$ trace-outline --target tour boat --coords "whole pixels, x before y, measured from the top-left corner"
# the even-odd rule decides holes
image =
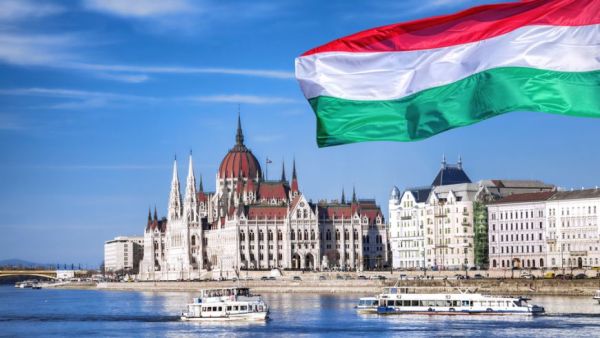
[[[251,295],[249,288],[230,287],[232,288],[212,289],[201,290],[201,296],[194,299],[193,303],[187,305],[187,312],[182,313],[181,320],[186,321],[263,321],[267,319],[269,311],[267,304],[263,301],[260,295]]]
[[[355,307],[356,311],[360,313],[377,313],[377,310],[379,302],[377,298],[375,297],[363,297],[361,298],[360,298],[358,303]]]
[[[600,305],[600,290],[597,290],[595,293],[595,294],[593,298],[593,299],[597,300]]]
[[[429,293],[420,288],[391,287],[384,289],[383,293],[378,296],[379,304],[377,311],[378,314],[439,314],[447,315],[464,314],[490,314],[494,315],[507,314],[535,315],[544,313],[544,308],[536,305],[531,305],[527,303],[528,298],[518,297],[514,297],[492,296],[475,293],[468,293],[464,292],[454,293]]]

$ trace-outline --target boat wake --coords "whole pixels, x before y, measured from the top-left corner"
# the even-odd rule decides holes
[[[0,318],[0,322],[174,322],[179,321],[179,316],[161,316],[141,315],[137,316],[131,315],[103,315],[81,314],[60,315],[44,314],[37,315],[35,314],[26,315],[6,315]]]

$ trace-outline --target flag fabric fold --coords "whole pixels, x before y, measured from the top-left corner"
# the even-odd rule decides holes
[[[376,28],[345,37],[308,51],[296,59],[296,77],[317,118],[317,142],[319,147],[366,141],[409,141],[420,140],[450,129],[475,123],[504,113],[522,110],[588,117],[600,117],[600,0],[535,0],[524,2],[480,6],[455,14]]]

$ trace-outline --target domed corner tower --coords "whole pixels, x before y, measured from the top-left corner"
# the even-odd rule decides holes
[[[259,162],[250,149],[245,146],[240,116],[238,114],[238,122],[236,136],[236,142],[233,148],[231,148],[223,159],[219,167],[216,180],[216,198],[225,201],[233,200],[237,202],[241,198],[245,203],[249,203],[255,200],[258,186],[262,177],[262,170]]]

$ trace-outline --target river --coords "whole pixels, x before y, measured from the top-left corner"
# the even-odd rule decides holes
[[[173,337],[222,337],[269,336],[276,337],[295,336],[394,336],[429,337],[438,335],[488,337],[526,336],[567,337],[600,335],[600,306],[589,297],[566,297],[546,296],[535,297],[531,302],[545,307],[547,314],[537,317],[513,316],[418,316],[414,315],[394,316],[360,315],[355,313],[353,306],[358,296],[307,294],[268,294],[263,296],[271,308],[271,319],[265,323],[225,324],[179,322],[178,315],[194,294],[182,292],[129,292],[86,290],[33,289],[16,289],[11,286],[0,286],[0,337],[24,336],[77,337],[89,336],[112,337],[162,336]]]

